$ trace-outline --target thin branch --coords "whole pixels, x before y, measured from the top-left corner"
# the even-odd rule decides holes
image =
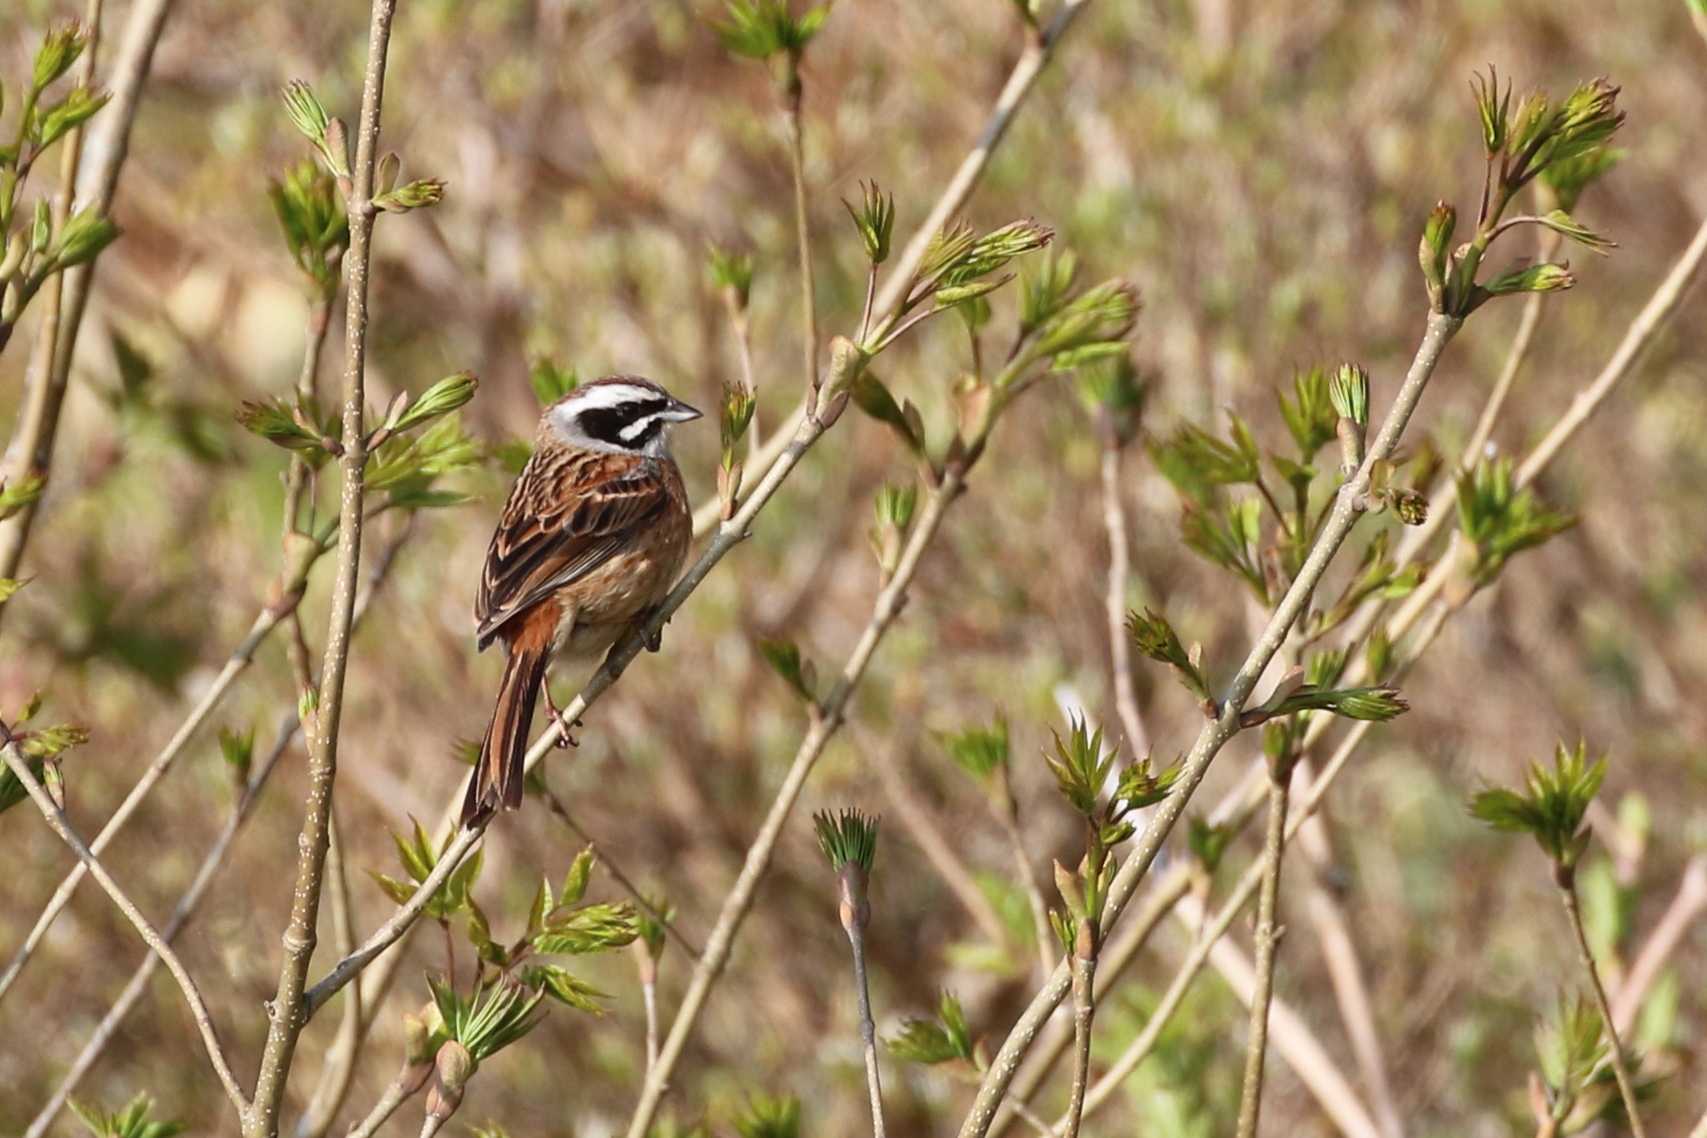
[[[79,195],[102,216],[110,213],[141,95],[172,0],[138,0],[131,10],[108,85],[113,97],[92,122],[84,149],[92,163],[80,172],[87,181]],[[54,345],[51,368],[36,375],[36,383],[30,388],[3,466],[7,482],[30,474],[49,479],[61,408],[97,261],[68,270],[58,311],[59,333]],[[0,523],[0,577],[15,577],[40,503],[39,498]],[[89,66],[93,66],[93,42],[89,50]]]
[[[1380,1138],[1379,1128],[1345,1076],[1296,1010],[1280,997],[1272,998],[1269,1030],[1276,1054],[1291,1068],[1335,1127],[1348,1138]],[[1209,962],[1242,1002],[1250,1005],[1256,997],[1255,967],[1230,938],[1217,941],[1210,950]],[[1192,897],[1175,914],[1186,928],[1194,928],[1203,914]]]
[[[1065,1138],[1078,1138],[1089,1079],[1093,1019],[1095,1007],[1093,992],[1097,960],[1093,944],[1089,951],[1073,953],[1070,960],[1072,970],[1071,989],[1073,1008],[1073,1064],[1069,1103],[1062,1131]]]
[[[411,1096],[411,1092],[404,1086],[395,1080],[388,1084],[381,1097],[365,1119],[350,1130],[345,1138],[371,1138]]]
[[[876,313],[889,314],[905,299],[905,292],[935,236],[963,209],[982,177],[992,155],[1005,136],[1013,120],[1074,21],[1089,4],[1089,0],[1065,0],[1043,32],[1029,39],[1009,74],[973,144],[926,217],[893,262],[888,279],[878,293],[873,309]],[[747,478],[760,478],[787,452],[791,440],[808,419],[808,405],[804,398],[762,445],[752,446],[745,464]],[[720,506],[715,497],[694,511],[694,535],[703,536],[718,526]]]
[[[818,386],[818,327],[805,169],[803,127],[803,85],[799,74],[798,59],[790,54],[785,85],[785,118],[792,178],[800,278],[803,346],[803,379],[810,398],[809,411],[813,410]]]
[[[306,577],[306,565],[296,588],[287,591],[278,601],[263,607],[220,671],[170,739],[139,776],[135,784],[91,842],[91,850],[98,857],[125,826],[143,802],[172,766],[253,660],[257,650],[288,612],[293,612],[301,596],[300,584]],[[9,992],[53,925],[72,898],[88,869],[78,862],[67,873],[0,977],[0,1001]]]
[[[160,935],[171,944],[192,918],[218,871],[227,864],[228,851],[259,801],[260,793],[301,728],[295,709],[283,716],[273,744],[253,772],[232,813],[203,860],[185,893],[181,896]],[[25,1138],[42,1138],[71,1095],[113,1038],[122,1022],[144,995],[160,959],[151,952],[140,963],[115,1003],[108,1009],[89,1040],[73,1062],[46,1106],[39,1112]],[[383,586],[398,552],[410,531],[405,529],[382,549],[371,568],[366,589],[358,602],[356,618],[359,625]]]
[[[306,1023],[305,984],[316,940],[316,925],[327,850],[346,673],[359,572],[363,524],[363,478],[367,455],[364,399],[371,233],[377,211],[372,201],[386,63],[395,0],[373,0],[352,186],[349,193],[344,392],[338,561],[322,667],[319,702],[310,715],[310,789],[299,844],[299,856],[289,924],[282,939],[283,953],[277,991],[269,1007],[269,1026],[257,1081],[254,1107],[244,1116],[244,1138],[277,1138],[279,1113],[298,1039]]]
[[[1686,863],[1675,895],[1636,956],[1614,997],[1612,1021],[1621,1033],[1630,1030],[1645,998],[1666,964],[1675,953],[1695,923],[1707,914],[1707,854],[1696,854]]]
[[[850,696],[864,674],[877,647],[899,613],[924,553],[939,529],[950,504],[962,489],[965,469],[951,465],[939,486],[932,489],[915,522],[892,579],[879,593],[864,632],[831,689],[813,713],[810,726],[801,743],[761,827],[750,846],[741,872],[726,898],[656,1064],[648,1074],[628,1129],[629,1138],[644,1138],[651,1127],[672,1074],[713,986],[717,983],[774,852],[778,840],[810,772],[843,719]]]
[[[1027,851],[1019,822],[1019,806],[1006,767],[999,767],[996,772],[997,790],[994,809],[1013,857],[1019,884],[1027,900],[1033,923],[1033,930],[1041,977],[1048,978],[1056,963],[1053,951],[1055,941],[1048,915],[1048,908]]]
[[[574,819],[558,795],[541,781],[542,787],[541,794],[550,812],[583,842],[593,849],[599,860],[629,895],[633,901],[659,923],[691,959],[697,961],[701,954],[693,942],[678,930],[665,912],[655,905],[594,838]]]
[[[230,848],[259,798],[261,792],[294,738],[298,725],[294,713],[283,719],[273,745],[252,774],[236,806],[204,858],[195,875],[160,932],[161,940],[170,945],[189,922],[217,873],[225,865]],[[120,1025],[143,996],[162,958],[150,951],[136,968],[126,986],[106,1013],[46,1104],[40,1109],[23,1138],[43,1138],[73,1093],[116,1034]]]
[[[0,755],[56,833],[89,868],[95,879],[144,940],[165,963],[177,981],[199,1030],[210,1061],[229,1098],[240,1114],[247,1110],[248,1104],[219,1041],[210,1012],[198,988],[181,960],[99,862],[42,785],[32,774],[19,746],[8,737],[0,751]]]
[[[982,933],[993,944],[1002,946],[1008,939],[1006,930],[990,901],[978,886],[972,871],[955,847],[945,839],[934,819],[929,816],[912,783],[899,766],[900,760],[894,747],[877,739],[855,721],[850,724],[860,750],[870,761],[906,830]]]
[[[1236,1130],[1237,1138],[1256,1138],[1264,1077],[1270,1004],[1272,1000],[1274,962],[1280,934],[1275,918],[1285,843],[1286,817],[1291,783],[1291,762],[1281,759],[1284,769],[1271,769],[1268,796],[1267,826],[1262,861],[1262,872],[1255,937],[1256,959],[1255,982],[1250,1006],[1249,1029],[1239,1115]]]
[[[863,931],[858,920],[844,924],[852,952],[858,1008],[861,1041],[873,1127],[874,1138],[885,1138],[886,1131],[884,1118],[881,1083],[876,1042],[876,1031],[872,1015]]]
[[[1132,754],[1140,759],[1150,752],[1150,741],[1138,704],[1134,687],[1131,646],[1125,627],[1128,588],[1131,574],[1128,529],[1125,505],[1121,493],[1121,447],[1110,430],[1103,442],[1100,473],[1105,527],[1109,544],[1109,564],[1106,595],[1106,611],[1111,659],[1111,673],[1117,712]]]
[[[1393,1093],[1363,967],[1344,906],[1323,878],[1332,868],[1333,853],[1327,834],[1326,817],[1318,814],[1300,826],[1299,839],[1311,872],[1307,876],[1306,908],[1321,947],[1321,955],[1360,1075],[1385,1138],[1403,1138],[1404,1123]],[[1309,779],[1309,764],[1300,762],[1300,768]]]
[[[1574,882],[1569,876],[1559,879],[1559,894],[1572,928],[1580,960],[1591,982],[1610,1046],[1610,1060],[1632,1133],[1637,1138],[1646,1138],[1646,1131],[1640,1116],[1635,1089],[1631,1080],[1625,1051],[1613,1014],[1613,1010],[1587,939]]]
[[[1314,589],[1360,515],[1375,466],[1390,458],[1447,344],[1462,324],[1458,318],[1431,313],[1419,348],[1383,425],[1370,445],[1363,465],[1342,487],[1310,553],[1233,680],[1217,717],[1205,725],[1188,755],[1175,791],[1161,804],[1113,880],[1104,927],[1116,922],[1222,746],[1239,731],[1239,712],[1294,623],[1301,616]],[[1024,1012],[988,1068],[975,1102],[960,1131],[961,1138],[984,1138],[1020,1062],[1071,983],[1064,961]]]

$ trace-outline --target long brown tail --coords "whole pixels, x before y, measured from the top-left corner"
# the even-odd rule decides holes
[[[500,804],[507,809],[519,808],[523,796],[524,762],[529,740],[529,731],[549,660],[547,646],[531,647],[513,643],[498,691],[493,714],[474,773],[470,778],[460,817],[464,826],[471,826],[488,817]]]

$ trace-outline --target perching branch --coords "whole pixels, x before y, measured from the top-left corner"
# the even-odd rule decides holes
[[[269,1028],[257,1079],[254,1106],[244,1115],[244,1138],[277,1138],[279,1114],[296,1044],[309,1015],[305,1000],[306,979],[316,941],[316,926],[328,847],[338,741],[360,563],[364,510],[363,480],[367,454],[364,402],[371,234],[377,210],[373,200],[385,72],[395,0],[374,0],[351,190],[347,197],[349,238],[347,257],[346,350],[342,425],[341,486],[338,557],[317,707],[311,711],[306,732],[310,745],[310,790],[300,839],[296,881],[277,990],[269,1008]]]
[[[209,1010],[196,984],[181,960],[100,863],[43,786],[33,775],[20,748],[0,724],[0,735],[5,736],[0,755],[56,833],[89,868],[95,879],[154,952],[164,961],[178,983],[196,1023],[215,1071],[229,1098],[241,1115],[249,1105],[235,1077],[221,1045]]]

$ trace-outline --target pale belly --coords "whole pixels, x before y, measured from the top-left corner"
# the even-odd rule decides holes
[[[602,657],[633,623],[666,597],[685,556],[688,535],[684,532],[682,541],[669,543],[660,549],[623,555],[601,566],[597,573],[560,591],[557,598],[562,610],[554,637],[555,652],[567,658]]]

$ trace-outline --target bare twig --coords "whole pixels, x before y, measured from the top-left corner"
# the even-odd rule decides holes
[[[949,506],[963,485],[964,468],[951,467],[923,504],[891,581],[878,593],[871,616],[855,648],[828,693],[814,709],[811,722],[760,829],[749,848],[742,871],[726,897],[655,1067],[649,1072],[627,1131],[630,1138],[642,1138],[649,1131],[670,1079],[709,993],[720,977],[785,824],[813,767],[842,721],[851,693],[861,680],[876,649],[897,616],[924,553],[938,531]]]
[[[395,1080],[388,1084],[381,1097],[364,1120],[350,1129],[346,1138],[371,1138],[411,1096],[409,1089],[399,1082]]]
[[[1286,818],[1291,778],[1291,763],[1284,758],[1271,765],[1267,821],[1255,937],[1256,959],[1255,982],[1250,1007],[1249,1029],[1240,1108],[1236,1131],[1238,1138],[1255,1138],[1259,1121],[1267,1042],[1269,1009],[1273,993],[1273,968],[1280,932],[1275,918],[1285,843]]]
[[[283,719],[273,745],[252,774],[236,806],[159,934],[162,940],[170,945],[192,918],[219,869],[223,867],[231,846],[259,799],[260,793],[294,738],[298,725],[294,713]],[[152,951],[146,955],[69,1068],[47,1103],[41,1108],[25,1133],[25,1138],[43,1138],[74,1091],[113,1038],[125,1018],[144,995],[161,958]]]
[[[796,58],[791,55],[784,87],[785,115],[793,189],[796,232],[800,277],[803,348],[803,379],[809,400],[815,400],[818,384],[818,327],[804,155],[803,119],[803,87]],[[809,413],[816,407],[809,402]]]
[[[1422,341],[1385,421],[1370,445],[1362,466],[1341,488],[1308,557],[1235,676],[1216,718],[1205,725],[1188,755],[1175,791],[1161,804],[1113,881],[1104,927],[1116,922],[1222,746],[1239,731],[1239,714],[1266,667],[1305,608],[1319,580],[1359,516],[1375,465],[1386,461],[1393,452],[1445,348],[1462,322],[1457,318],[1430,313]],[[1070,978],[1064,961],[1024,1012],[990,1064],[972,1109],[961,1128],[961,1138],[984,1138],[1020,1062],[1051,1013],[1067,994]]]
[[[387,53],[396,0],[374,0],[371,11],[367,61],[348,210],[349,243],[347,257],[346,349],[342,441],[338,562],[322,668],[318,705],[310,714],[310,791],[300,838],[296,881],[277,991],[269,1009],[269,1028],[256,1085],[254,1107],[244,1116],[244,1138],[277,1138],[279,1113],[296,1044],[308,1016],[304,988],[316,940],[316,925],[328,844],[339,732],[362,543],[364,468],[367,456],[364,397],[371,232],[377,210],[372,201]]]
[[[1324,877],[1331,869],[1333,853],[1327,834],[1326,817],[1319,814],[1302,823],[1298,837],[1311,871],[1307,876],[1306,908],[1321,946],[1321,955],[1362,1081],[1385,1138],[1403,1138],[1404,1123],[1394,1098],[1363,968],[1345,909]],[[1311,777],[1308,763],[1299,763],[1306,781]]]
[[[0,755],[56,833],[88,867],[98,883],[154,952],[164,961],[178,983],[201,1035],[211,1063],[229,1098],[240,1114],[246,1112],[248,1104],[222,1048],[209,1010],[196,984],[181,960],[100,863],[46,790],[30,771],[28,763],[17,744],[7,734]]]
[[[1073,1063],[1069,1102],[1062,1129],[1064,1138],[1078,1138],[1089,1079],[1093,1020],[1095,1005],[1093,994],[1096,966],[1095,944],[1087,943],[1082,946],[1086,951],[1076,951],[1069,957],[1072,970],[1071,989],[1073,1008]],[[1081,941],[1090,942],[1093,938],[1081,936]]]
[[[1637,954],[1613,999],[1613,1023],[1621,1033],[1630,1030],[1648,992],[1693,925],[1707,913],[1707,854],[1696,854],[1686,863],[1675,895]]]
[[[78,148],[90,161],[80,172],[87,180],[79,196],[103,216],[110,213],[142,92],[172,0],[140,0],[132,7],[109,82],[112,99],[91,124],[86,142]],[[60,324],[52,355],[52,367],[35,376],[3,465],[7,482],[32,474],[46,480],[50,475],[60,411],[97,262],[92,261],[64,273],[63,294],[55,314]],[[39,499],[0,523],[0,577],[15,577],[39,504]],[[92,66],[93,43],[89,52]]]
[[[1590,980],[1603,1021],[1610,1048],[1610,1060],[1632,1133],[1637,1138],[1645,1138],[1646,1132],[1640,1116],[1635,1089],[1631,1080],[1625,1051],[1613,1014],[1613,1010],[1587,939],[1573,878],[1568,872],[1555,872],[1560,896],[1573,932],[1580,960]]]
[[[181,896],[160,935],[170,944],[190,921],[218,871],[226,865],[229,850],[259,800],[260,793],[301,727],[294,709],[281,720],[274,743],[252,773],[232,813],[203,860],[185,893]],[[74,1060],[51,1099],[36,1116],[25,1138],[42,1138],[75,1089],[111,1041],[121,1023],[145,993],[160,959],[151,952],[142,960],[117,1000],[107,1011],[86,1045]],[[374,602],[409,531],[405,530],[385,546],[374,560],[365,592],[358,602],[356,617],[358,624]],[[335,1061],[329,1055],[328,1066]]]
[[[884,1118],[881,1083],[876,1042],[876,1031],[871,1009],[869,982],[864,944],[863,928],[858,921],[843,923],[852,950],[863,1058],[866,1072],[868,1094],[872,1118],[874,1138],[885,1138],[886,1131]]]
[[[1117,711],[1132,755],[1141,758],[1150,752],[1150,742],[1139,708],[1134,687],[1131,646],[1125,628],[1130,567],[1129,539],[1125,507],[1121,492],[1121,449],[1111,431],[1103,443],[1101,462],[1101,480],[1105,525],[1109,543],[1109,564],[1106,595],[1106,611],[1110,647],[1112,680]]]
[[[925,219],[893,262],[890,273],[872,308],[876,313],[888,313],[900,304],[933,238],[963,209],[986,169],[993,152],[1005,136],[1013,120],[1074,21],[1089,4],[1090,0],[1065,0],[1045,29],[1030,39],[1011,70],[975,141]],[[792,439],[808,419],[808,404],[804,398],[762,444],[751,447],[744,466],[747,479],[759,479],[788,451]],[[694,512],[694,531],[697,537],[712,531],[719,523],[720,505],[714,496]]]
[[[354,1073],[356,1051],[359,1046],[364,1016],[359,984],[348,988],[337,1034],[323,1061],[322,1071],[309,1102],[295,1129],[296,1138],[319,1138],[327,1132],[349,1092]],[[331,828],[326,869],[332,883],[332,910],[334,942],[338,951],[343,955],[355,950],[354,929],[343,840],[334,814]]]
[[[1048,917],[1048,908],[1029,856],[1019,822],[1019,806],[1006,767],[999,767],[995,773],[997,788],[993,806],[1013,857],[1020,887],[1027,900],[1033,922],[1033,932],[1041,977],[1047,978],[1056,964],[1053,952],[1055,941]]]
[[[989,900],[979,888],[971,870],[955,848],[943,836],[935,821],[928,815],[914,787],[899,766],[900,759],[894,747],[875,738],[855,721],[851,725],[860,749],[870,760],[903,825],[982,933],[992,944],[1001,945],[1007,941],[1006,931]]]
[[[294,609],[301,595],[300,584],[283,601],[263,607],[222,668],[168,742],[143,771],[137,781],[92,841],[91,850],[98,857],[129,821],[143,801],[166,774],[252,661],[259,646],[279,623],[285,613]],[[67,906],[88,869],[81,861],[70,869],[0,977],[0,1000],[11,989],[57,918]]]
[[[688,938],[677,929],[666,913],[656,906],[612,858],[607,850],[603,847],[576,821],[558,795],[547,786],[542,786],[541,793],[550,812],[583,842],[593,849],[599,860],[635,902],[660,924],[690,958],[698,960],[701,952]]]

